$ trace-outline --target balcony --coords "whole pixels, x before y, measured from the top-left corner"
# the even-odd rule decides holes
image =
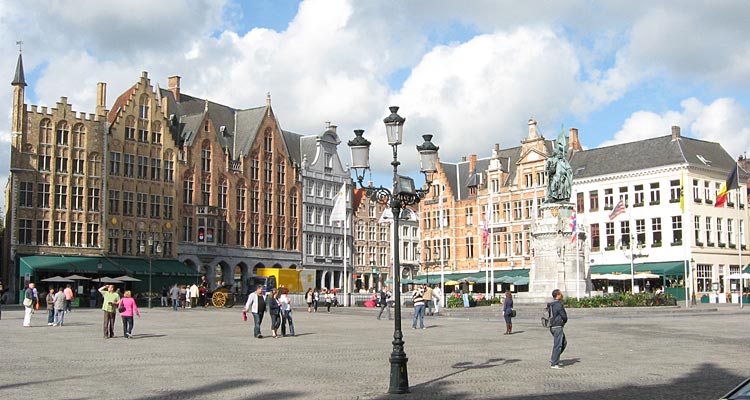
[[[683,244],[682,240],[676,240],[671,243],[671,246],[681,246]]]
[[[614,248],[614,245],[609,246],[605,247],[606,252],[607,251],[610,251],[614,250],[615,246]]]
[[[642,202],[637,202],[639,203],[635,203],[634,202],[633,207],[643,207],[644,205],[644,203]]]
[[[708,241],[707,244],[708,247],[714,247],[715,245],[716,244],[710,241]]]
[[[650,246],[654,248],[658,247],[661,247],[662,245],[662,243],[660,242],[655,242]]]
[[[703,247],[704,245],[704,243],[699,241],[696,241],[696,246],[699,247]]]
[[[719,242],[718,245],[719,248],[726,248],[726,243]]]
[[[650,201],[649,204],[650,205],[659,205],[660,203],[660,201],[658,200],[654,201]]]
[[[673,198],[668,202],[673,203],[679,203],[680,201],[680,199],[678,198]]]
[[[705,200],[706,204],[713,204],[713,200],[709,199],[707,199]]]
[[[702,199],[699,198],[695,198],[694,201],[694,203],[698,204],[702,204]]]

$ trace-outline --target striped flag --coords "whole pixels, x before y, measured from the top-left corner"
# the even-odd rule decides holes
[[[572,232],[572,234],[571,243],[575,242],[577,235],[577,218],[576,212],[575,208],[572,212],[570,225]]]
[[[489,247],[489,241],[490,231],[489,226],[491,218],[491,210],[492,204],[488,204],[486,210],[484,218],[483,242],[484,249],[485,248]]]
[[[344,183],[341,188],[336,195],[335,200],[334,206],[331,213],[330,220],[329,224],[333,225],[333,222],[338,221],[342,222],[346,220],[347,209],[346,192],[346,183]]]
[[[728,177],[726,181],[722,186],[717,196],[716,201],[714,206],[719,207],[723,206],[726,202],[728,198],[728,191],[739,188],[739,181],[737,173],[737,165],[735,165]]]
[[[610,220],[614,220],[617,216],[624,213],[625,211],[625,206],[623,200],[621,199],[614,208],[610,214],[609,217]]]

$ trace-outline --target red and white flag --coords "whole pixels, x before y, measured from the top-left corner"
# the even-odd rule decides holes
[[[617,216],[624,213],[625,211],[625,206],[623,200],[621,199],[614,208],[610,214],[609,217],[610,220],[614,220]]]

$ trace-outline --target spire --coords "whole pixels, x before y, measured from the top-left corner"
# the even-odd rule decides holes
[[[14,78],[12,82],[10,84],[14,86],[19,85],[27,86],[25,79],[22,60],[22,55],[19,53],[16,69]]]

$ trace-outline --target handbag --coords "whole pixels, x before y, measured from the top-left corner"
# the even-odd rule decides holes
[[[121,313],[125,312],[126,309],[124,305],[122,304],[120,304],[118,308],[118,312]]]
[[[31,307],[33,302],[32,299],[28,298],[25,298],[23,301],[23,305],[26,307]]]
[[[512,309],[511,310],[510,316],[513,318],[517,317],[516,316],[516,310]]]

